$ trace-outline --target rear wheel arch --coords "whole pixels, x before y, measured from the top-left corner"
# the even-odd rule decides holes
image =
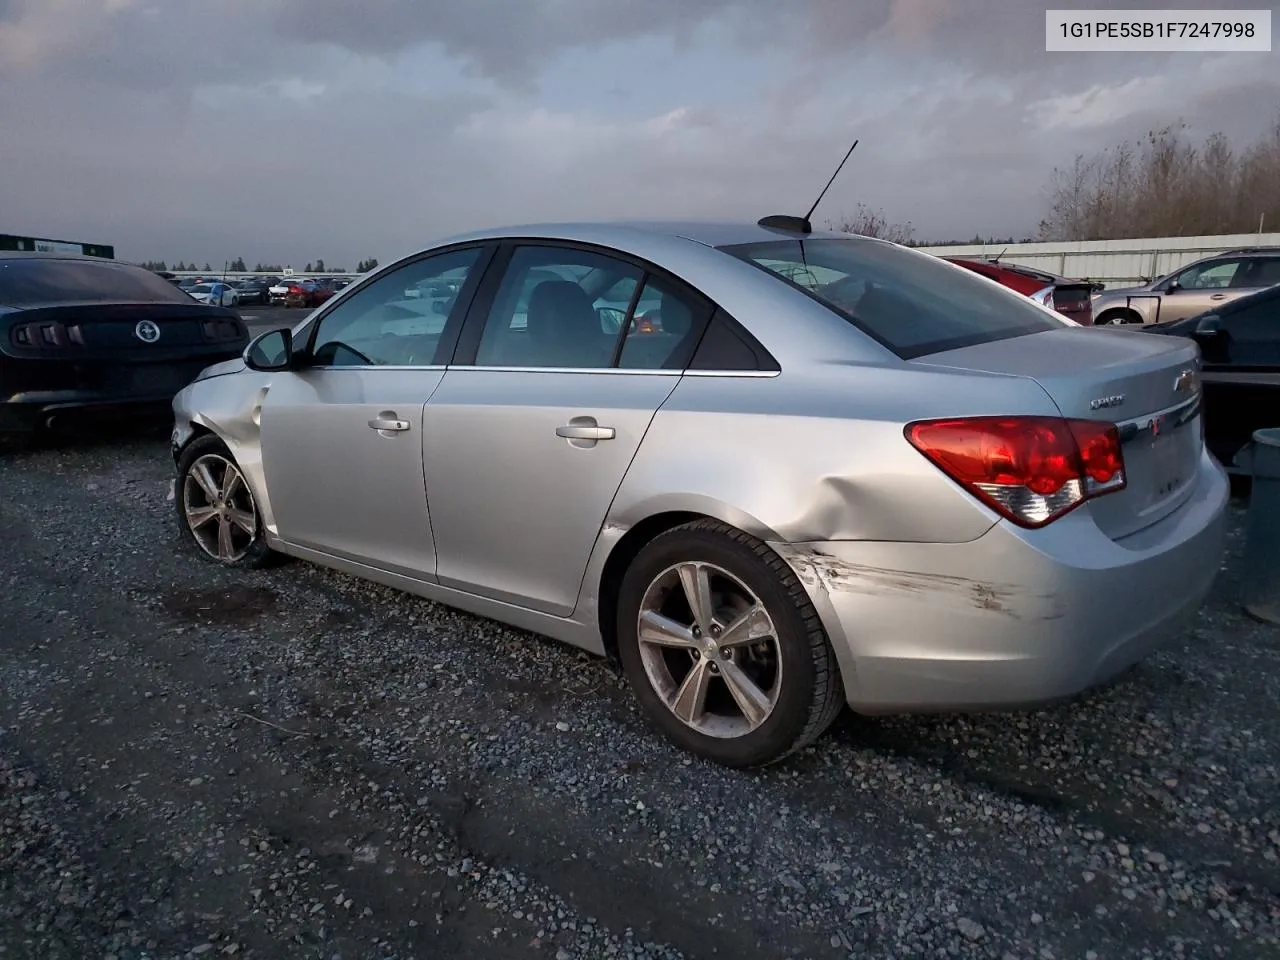
[[[639,515],[640,519],[630,522],[628,517],[618,518],[617,522],[628,529],[610,549],[597,584],[597,617],[605,654],[613,659],[617,653],[616,616],[618,598],[625,572],[635,558],[648,543],[674,527],[699,520],[718,521],[763,541],[778,540],[777,534],[754,517],[712,498],[700,496],[661,497],[644,501],[626,510],[629,516]]]
[[[691,511],[669,511],[649,516],[633,525],[613,547],[603,567],[598,588],[598,619],[602,642],[607,656],[615,660],[618,652],[617,619],[618,601],[625,573],[642,549],[656,538],[671,529],[701,519],[712,519],[705,514]]]
[[[1095,325],[1126,324],[1144,324],[1144,319],[1137,311],[1127,307],[1122,307],[1105,310],[1095,318]]]

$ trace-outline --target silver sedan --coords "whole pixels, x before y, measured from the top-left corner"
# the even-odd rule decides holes
[[[646,715],[677,744],[720,763],[743,767],[774,761],[816,740],[846,703],[861,712],[953,710],[1032,704],[1071,695],[1111,677],[1180,631],[1208,593],[1222,556],[1227,478],[1203,447],[1197,348],[1187,340],[1081,327],[986,279],[933,257],[878,240],[752,224],[578,224],[491,231],[455,238],[363,277],[292,329],[262,334],[239,360],[211,367],[174,399],[177,518],[190,545],[218,564],[255,568],[286,555],[325,565],[619,659]]]

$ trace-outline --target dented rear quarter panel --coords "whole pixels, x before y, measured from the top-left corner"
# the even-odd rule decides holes
[[[829,362],[771,378],[686,376],[659,410],[615,498],[607,523],[624,530],[652,515],[668,511],[688,511],[714,516],[766,541],[797,542],[844,540],[964,542],[980,536],[996,522],[996,515],[946,477],[905,440],[904,426],[915,419],[1020,412],[1058,415],[1057,408],[1041,388],[1030,379],[921,368],[911,371],[912,392],[903,392],[903,366]]]

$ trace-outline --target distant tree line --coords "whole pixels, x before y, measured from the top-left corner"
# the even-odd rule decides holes
[[[912,245],[914,237],[914,228],[910,221],[904,222],[895,222],[888,219],[881,210],[872,208],[860,202],[853,213],[842,215],[834,220],[827,220],[827,228],[840,232],[851,233],[885,240],[904,245]]]
[[[831,229],[885,239],[909,246],[970,244],[991,246],[1039,241],[1080,241],[1148,237],[1214,235],[1280,231],[1280,113],[1270,128],[1254,142],[1238,148],[1224,134],[1214,133],[1197,143],[1187,137],[1185,124],[1179,123],[1148,132],[1144,137],[1111,146],[1092,156],[1078,155],[1069,169],[1055,168],[1046,189],[1046,210],[1035,237],[985,237],[978,233],[971,240],[917,241],[912,223],[893,221],[881,211],[859,203],[854,212],[826,221]]]
[[[1198,143],[1188,140],[1183,123],[1152,131],[1141,139],[1116,144],[1092,156],[1078,155],[1069,169],[1055,169],[1048,185],[1048,212],[1038,227],[1040,240],[1097,240],[1142,237],[1248,234],[1268,229],[1280,231],[1280,114],[1268,131],[1253,143],[1237,149],[1224,134],[1214,133]]]
[[[207,262],[201,268],[196,262],[179,261],[171,266],[164,260],[144,260],[140,265],[149,270],[166,272],[181,271],[213,273],[217,269]],[[218,272],[237,273],[282,273],[285,267],[279,264],[256,263],[251,271],[244,259],[239,257],[226,262]],[[323,259],[307,263],[302,273],[323,273],[344,274],[348,272],[345,267],[327,265]],[[375,258],[359,261],[356,273],[363,273],[375,268],[379,263]]]

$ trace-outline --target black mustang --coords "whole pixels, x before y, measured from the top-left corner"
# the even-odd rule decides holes
[[[0,251],[0,433],[27,433],[92,416],[118,419],[131,414],[170,414],[172,397],[207,365],[240,356],[248,341],[248,329],[234,310],[201,304],[169,282],[144,268],[102,258]]]

